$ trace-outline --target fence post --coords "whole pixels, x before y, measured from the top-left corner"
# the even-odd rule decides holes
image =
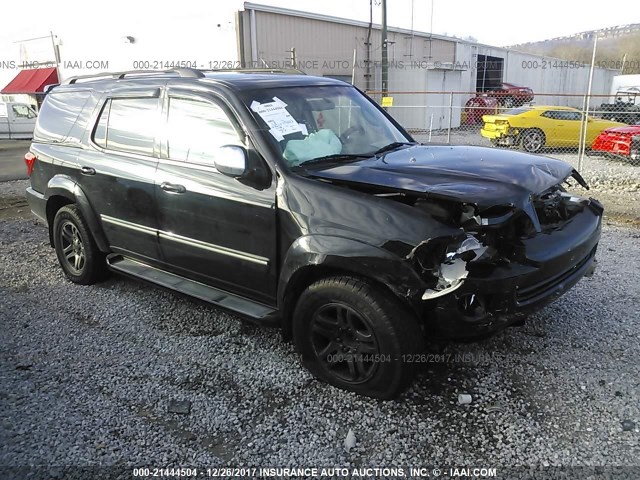
[[[578,162],[578,169],[581,170],[584,156],[587,147],[586,142],[588,125],[589,103],[591,99],[591,94],[595,62],[598,36],[596,33],[594,40],[589,78],[587,92],[585,97],[584,120],[583,118],[584,128],[581,132],[582,136],[581,139],[582,147]]]
[[[580,128],[578,150],[578,159],[577,170],[580,171],[582,170],[582,166],[583,156],[585,145],[585,137],[584,133],[586,130],[586,125],[587,121],[586,117],[587,103],[587,94],[583,98],[583,103],[581,111],[582,117]]]
[[[430,144],[431,142],[432,136],[433,120],[434,114],[433,116],[433,112],[430,116],[429,134],[428,141]]]
[[[453,92],[450,92],[449,105],[448,127],[447,138],[447,143],[450,143],[451,133],[452,118],[453,104]]]

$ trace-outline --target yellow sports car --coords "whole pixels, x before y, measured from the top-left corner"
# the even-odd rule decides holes
[[[523,149],[529,152],[538,152],[544,147],[578,147],[580,139],[581,127],[583,113],[576,109],[568,107],[552,106],[517,107],[501,114],[483,116],[484,126],[481,130],[481,135],[491,140],[494,145],[509,146],[521,145]],[[625,125],[617,122],[588,117],[587,125],[586,145],[591,145],[596,137],[605,129]]]

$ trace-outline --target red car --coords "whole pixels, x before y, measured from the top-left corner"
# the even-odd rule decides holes
[[[462,113],[461,123],[464,125],[472,125],[482,123],[482,117],[485,115],[493,115],[498,113],[498,101],[496,98],[487,96],[476,96],[468,100]]]
[[[640,144],[640,125],[631,125],[629,126],[610,128],[603,131],[597,136],[592,145],[592,150],[625,159],[629,161],[633,164],[640,164],[640,152],[638,148]]]
[[[503,82],[500,88],[486,91],[484,93],[490,96],[496,97],[503,108],[509,108],[522,106],[523,104],[531,102],[534,98],[534,94],[531,88],[516,85],[511,83]]]

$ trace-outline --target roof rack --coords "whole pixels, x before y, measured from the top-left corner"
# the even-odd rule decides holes
[[[228,72],[251,73],[260,73],[283,74],[293,74],[306,75],[306,73],[301,70],[294,68],[270,68],[267,67],[263,68],[247,68],[225,69],[212,69],[200,70],[206,72],[210,72],[221,73]]]
[[[65,85],[77,83],[80,80],[88,80],[104,78],[123,79],[127,77],[163,75],[171,74],[183,78],[201,78],[205,76],[200,70],[188,68],[176,68],[178,69],[166,70],[135,70],[119,72],[105,72],[97,74],[71,77],[61,83]]]

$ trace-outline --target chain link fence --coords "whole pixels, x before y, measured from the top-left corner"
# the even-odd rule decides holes
[[[536,102],[532,102],[527,95],[520,98],[469,92],[421,91],[393,91],[384,95],[394,98],[386,109],[422,143],[445,143],[518,149],[532,153],[553,154],[580,154],[584,151],[587,155],[613,158],[635,165],[640,165],[635,136],[640,135],[640,94],[587,96],[583,94],[535,94]],[[374,91],[367,94],[382,104],[383,92]]]

